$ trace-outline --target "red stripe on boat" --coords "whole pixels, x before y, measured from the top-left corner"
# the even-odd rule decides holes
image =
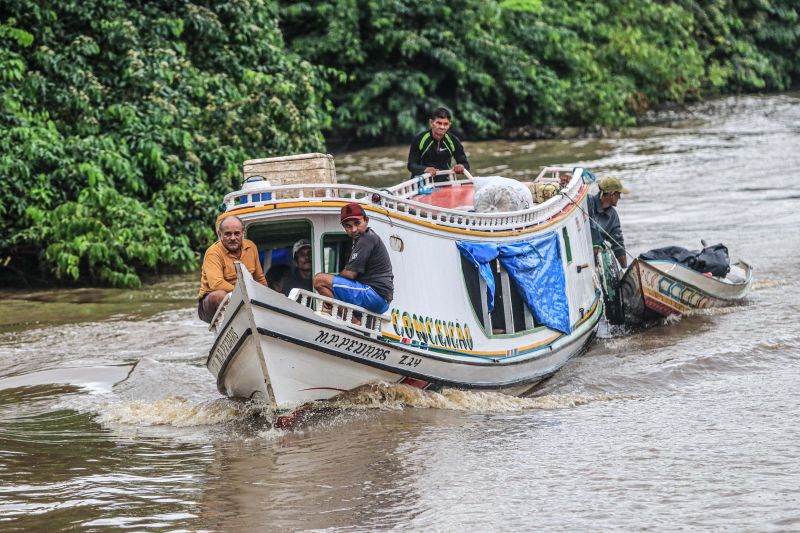
[[[426,381],[414,378],[409,377],[405,377],[400,383],[409,385],[416,388],[424,389],[430,385],[430,383]]]

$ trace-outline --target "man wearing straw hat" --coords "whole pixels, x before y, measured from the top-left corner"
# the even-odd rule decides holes
[[[594,247],[601,247],[606,240],[610,243],[612,251],[623,268],[627,268],[627,259],[619,216],[615,208],[620,198],[622,193],[629,193],[628,189],[624,188],[621,181],[616,177],[608,176],[597,181],[600,191],[597,195],[589,197],[588,203],[591,226],[592,241]]]

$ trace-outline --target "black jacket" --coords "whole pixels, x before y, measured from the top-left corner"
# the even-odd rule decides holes
[[[617,258],[625,254],[624,240],[618,213],[614,207],[603,208],[600,199],[600,194],[589,196],[588,204],[590,219],[592,240],[594,246],[601,246],[607,239],[611,244],[612,251]]]
[[[412,141],[410,148],[407,167],[413,176],[422,175],[426,167],[434,167],[438,170],[451,169],[450,161],[454,158],[457,164],[462,164],[468,171],[470,167],[461,141],[456,136],[449,132],[438,142],[434,140],[431,129],[418,134]]]

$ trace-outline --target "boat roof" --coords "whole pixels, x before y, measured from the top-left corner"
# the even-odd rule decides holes
[[[227,194],[224,199],[225,211],[218,220],[230,215],[244,215],[248,219],[261,213],[270,217],[282,214],[284,209],[301,210],[330,208],[332,213],[339,210],[347,202],[360,202],[365,210],[447,231],[490,236],[513,235],[537,229],[561,219],[576,209],[587,193],[592,175],[580,167],[560,167],[553,166],[542,169],[534,182],[559,184],[559,194],[525,210],[508,212],[476,213],[473,208],[474,189],[471,175],[459,176],[445,170],[447,181],[437,182],[434,177],[425,175],[412,178],[387,188],[377,189],[364,186],[338,183],[295,183],[288,185],[273,185],[267,178],[250,175],[240,190]]]
[[[457,187],[452,187],[436,188],[429,193],[425,194],[418,194],[412,197],[413,200],[421,203],[450,209],[467,211],[473,207],[474,186],[470,183]]]

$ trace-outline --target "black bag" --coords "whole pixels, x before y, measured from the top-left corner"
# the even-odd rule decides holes
[[[705,247],[700,251],[693,251],[677,246],[671,246],[650,250],[639,255],[639,258],[645,260],[671,260],[690,268],[701,273],[710,272],[713,276],[725,277],[730,270],[730,262],[727,247],[720,243],[715,245]]]
[[[727,247],[720,243],[718,244],[706,247],[697,255],[695,263],[694,269],[700,272],[709,272],[713,275],[719,277],[725,277],[730,270],[730,261]]]

